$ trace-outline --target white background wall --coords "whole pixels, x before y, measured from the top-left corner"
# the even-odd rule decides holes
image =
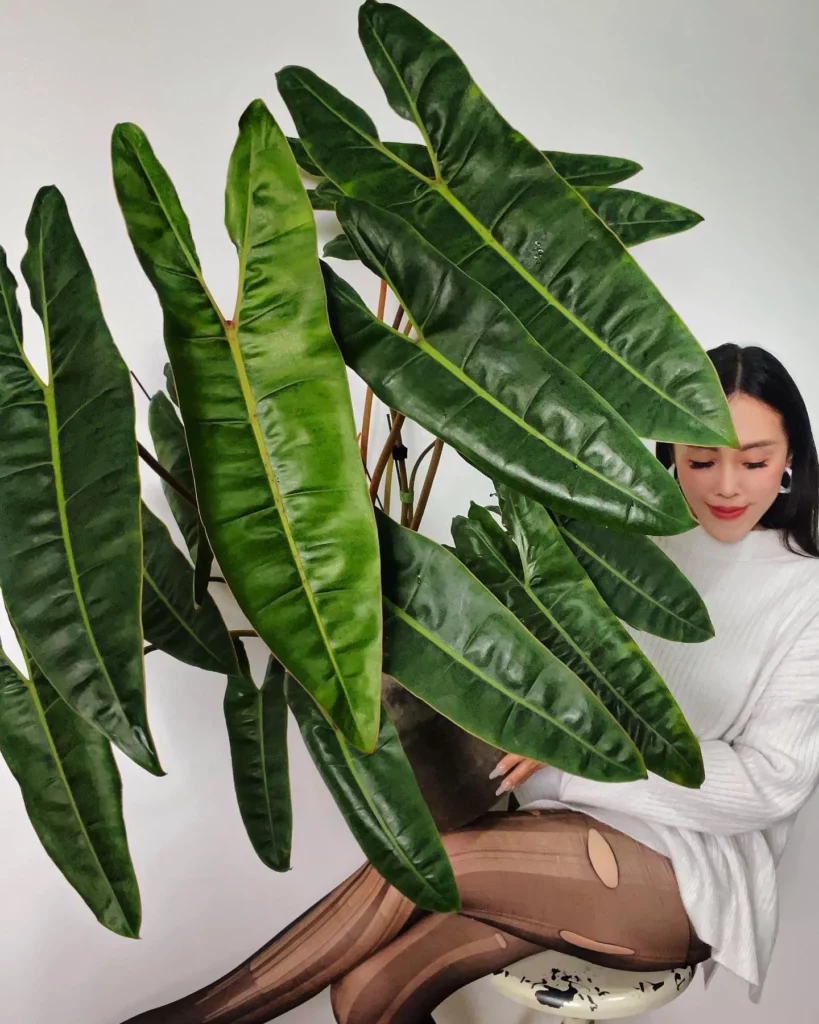
[[[762,343],[779,352],[804,388],[816,424],[819,420],[819,361],[815,307],[819,223],[817,122],[819,5],[809,0],[520,0],[406,0],[409,8],[455,44],[490,97],[531,139],[551,148],[616,154],[638,159],[646,168],[634,186],[688,204],[707,217],[693,233],[639,249],[639,257],[706,347],[728,340]],[[161,385],[162,348],[158,307],[130,249],[111,188],[107,151],[110,129],[120,119],[143,125],[183,194],[207,275],[219,297],[230,306],[236,266],[221,224],[224,173],[239,114],[258,95],[288,123],[272,74],[285,63],[306,63],[368,107],[388,136],[411,138],[411,128],[390,114],[356,40],[356,0],[316,0],[301,4],[269,0],[72,0],[5,0],[0,9],[0,132],[3,140],[0,239],[14,262],[22,256],[24,221],[37,186],[53,182],[62,187],[96,273],[104,307],[123,354],[152,391]],[[127,822],[144,904],[143,941],[126,941],[100,928],[39,847],[8,771],[0,769],[0,1019],[21,1024],[112,1024],[211,980],[256,949],[357,865],[359,854],[295,736],[291,745],[296,819],[293,873],[278,877],[258,863],[244,835],[232,794],[227,742],[221,720],[222,681],[154,654],[149,658],[149,703],[154,732],[168,776],[160,781],[123,762]],[[816,1021],[816,1008],[803,997],[805,979],[814,977],[819,896],[813,867],[819,854],[819,808],[815,802],[802,816],[782,868],[783,928],[763,1004],[746,1005],[744,987],[726,975],[655,1016],[663,1024],[685,1020]],[[485,484],[454,457],[447,457],[429,516],[429,531],[442,539],[452,516],[487,494]],[[451,999],[438,1016],[444,1022],[517,1020],[514,1011],[475,986]],[[325,996],[289,1015],[292,1024],[323,1024],[331,1019]],[[162,495],[152,480],[145,481],[151,505],[162,511]],[[139,403],[143,440],[145,403]]]

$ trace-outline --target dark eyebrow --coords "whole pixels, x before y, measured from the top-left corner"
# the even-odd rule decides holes
[[[741,446],[740,451],[744,452],[760,448],[774,446],[777,442],[770,440],[763,440],[761,441],[752,442]],[[720,450],[716,447],[702,446],[686,446],[702,451],[709,451],[716,452]]]

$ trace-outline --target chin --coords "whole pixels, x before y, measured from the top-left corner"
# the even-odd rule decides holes
[[[730,521],[724,521],[714,516],[709,509],[705,508],[697,517],[698,521],[707,534],[719,542],[726,544],[733,544],[742,540],[757,526],[758,520],[749,511],[738,519]]]

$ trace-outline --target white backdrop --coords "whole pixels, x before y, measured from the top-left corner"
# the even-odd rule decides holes
[[[544,147],[630,156],[646,166],[634,186],[692,206],[707,218],[694,232],[639,249],[639,257],[706,347],[730,340],[765,344],[781,355],[804,388],[816,424],[819,411],[815,307],[819,206],[816,189],[819,7],[810,0],[519,0],[406,0],[409,8],[455,44],[488,94],[520,129]],[[108,319],[127,361],[152,391],[161,386],[162,348],[158,307],[130,249],[110,183],[108,140],[114,122],[131,119],[145,128],[182,193],[208,279],[228,307],[237,271],[221,222],[224,175],[238,117],[248,101],[260,95],[288,125],[272,74],[286,63],[306,63],[369,108],[387,136],[411,138],[411,128],[390,114],[356,40],[356,0],[320,0],[299,4],[268,0],[72,0],[3,0],[0,28],[2,167],[0,238],[14,264],[23,253],[23,226],[36,188],[54,182],[63,190],[96,274]],[[358,865],[359,855],[295,735],[291,738],[295,808],[294,869],[287,877],[272,874],[257,861],[243,833],[232,793],[227,743],[221,721],[222,681],[154,654],[149,659],[149,709],[167,778],[158,780],[123,762],[127,823],[144,903],[143,939],[135,943],[103,931],[53,867],[28,824],[15,783],[0,765],[0,1017],[16,1024],[112,1024],[209,981],[248,955]],[[782,867],[782,934],[764,1000],[758,1008],[746,1004],[744,987],[725,974],[707,992],[693,991],[654,1018],[663,1024],[691,1019],[814,1022],[816,1007],[801,1000],[801,980],[814,974],[819,895],[813,868],[819,852],[819,813],[816,802],[804,812]],[[486,495],[486,484],[453,456],[446,457],[429,514],[428,531],[444,539],[450,517]],[[451,999],[438,1016],[444,1023],[517,1021],[517,1013],[477,985]],[[325,996],[289,1015],[290,1024],[323,1024],[332,1020]],[[149,502],[162,512],[161,491],[148,481]],[[145,403],[138,399],[141,436],[146,440]],[[28,337],[36,339],[36,323],[27,317]]]

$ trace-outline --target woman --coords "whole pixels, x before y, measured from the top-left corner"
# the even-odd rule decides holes
[[[498,793],[516,790],[522,811],[492,815],[444,837],[462,895],[461,914],[422,914],[367,865],[224,979],[183,1000],[133,1019],[132,1024],[263,1024],[331,985],[334,1014],[341,1024],[416,1024],[429,1021],[433,1008],[459,987],[545,948],[558,948],[624,969],[661,968],[702,961],[710,955],[758,987],[764,978],[776,931],[776,865],[794,816],[812,791],[819,771],[819,568],[817,538],[819,467],[806,409],[794,382],[776,359],[761,349],[727,345],[710,352],[728,398],[741,450],[659,445],[658,456],[674,473],[701,528],[662,544],[698,588],[713,617],[717,636],[703,645],[677,645],[641,633],[639,642],[666,680],[702,744],[707,779],[699,791],[685,790],[655,776],[633,783],[607,784],[584,780],[509,754],[492,773],[504,777]]]

